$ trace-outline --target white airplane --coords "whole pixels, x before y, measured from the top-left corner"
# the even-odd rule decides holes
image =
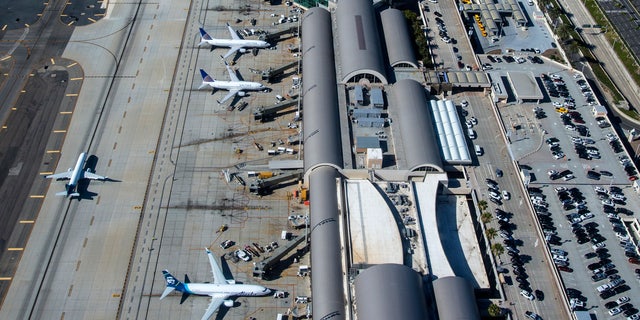
[[[207,247],[205,249],[209,259],[213,276],[213,283],[191,283],[187,275],[185,275],[185,282],[183,283],[170,274],[168,270],[162,270],[166,283],[166,287],[160,298],[161,300],[175,290],[182,292],[181,305],[191,294],[200,295],[209,295],[212,299],[205,313],[201,319],[208,320],[219,307],[224,303],[228,308],[234,306],[234,301],[227,298],[238,296],[264,296],[270,294],[271,290],[259,285],[235,284],[234,280],[225,278],[212,253]]]
[[[56,193],[57,196],[76,197],[81,195],[75,190],[80,179],[84,179],[101,180],[105,180],[108,178],[98,175],[94,174],[87,169],[86,171],[82,171],[82,168],[85,162],[87,157],[87,153],[81,153],[74,168],[69,168],[67,172],[59,173],[51,175],[47,175],[45,178],[60,180],[70,180],[68,184],[65,184],[66,191]]]
[[[236,74],[226,62],[224,61],[226,67],[231,81],[225,81],[215,80],[202,69],[200,69],[201,75],[203,79],[202,83],[198,89],[202,89],[208,86],[212,87],[214,91],[217,89],[229,90],[228,94],[221,100],[216,101],[220,104],[223,103],[235,95],[245,96],[245,91],[252,91],[265,90],[266,88],[263,84],[256,82],[241,81]]]
[[[242,39],[227,22],[227,27],[231,35],[232,39],[220,39],[212,38],[203,28],[199,28],[201,35],[201,41],[198,45],[208,44],[212,45],[212,49],[215,47],[230,47],[230,50],[222,58],[226,58],[234,53],[239,50],[241,53],[245,53],[247,48],[266,48],[270,46],[268,42],[261,40],[248,40]]]

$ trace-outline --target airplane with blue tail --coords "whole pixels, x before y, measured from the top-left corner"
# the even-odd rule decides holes
[[[208,248],[205,248],[210,263],[213,276],[213,283],[191,283],[187,275],[185,275],[185,281],[181,282],[176,278],[167,270],[162,270],[166,283],[166,287],[160,298],[164,298],[174,291],[182,293],[180,305],[191,295],[211,296],[211,301],[205,313],[201,319],[208,320],[219,307],[223,304],[228,307],[233,307],[234,301],[229,298],[241,296],[264,296],[270,294],[271,290],[260,285],[236,284],[234,280],[225,278],[212,253]]]
[[[245,53],[247,48],[266,48],[270,46],[268,42],[261,40],[246,40],[241,38],[231,26],[227,22],[227,27],[231,35],[232,39],[217,39],[210,36],[203,28],[199,28],[201,35],[201,42],[197,45],[199,46],[207,44],[211,45],[212,49],[216,47],[230,47],[229,51],[223,56],[223,60],[224,59],[238,51]]]

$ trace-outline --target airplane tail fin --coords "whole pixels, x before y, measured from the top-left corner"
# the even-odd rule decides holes
[[[160,298],[161,299],[165,298],[168,295],[175,290],[182,293],[180,304],[181,304],[192,294],[188,290],[183,283],[178,280],[174,276],[170,274],[168,270],[162,270],[166,283],[166,287],[163,293]],[[190,283],[189,277],[185,275],[185,283]]]
[[[75,197],[79,197],[80,195],[79,193],[75,191],[75,185],[67,184],[65,184],[65,191],[58,192],[57,191],[56,196]]]
[[[208,85],[207,82],[215,82],[215,80],[202,69],[200,69],[200,71],[202,78],[203,78],[202,83],[198,89],[200,89],[204,88]]]
[[[214,39],[202,28],[199,28],[201,35],[201,40],[199,44],[197,45],[200,46],[204,44],[207,44],[207,41],[212,40]]]

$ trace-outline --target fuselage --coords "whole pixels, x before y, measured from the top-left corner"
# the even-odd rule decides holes
[[[81,153],[74,168],[68,184],[67,185],[67,189],[68,193],[72,193],[77,185],[79,180],[82,176],[82,168],[86,160],[87,154],[85,153]]]
[[[188,290],[189,293],[198,295],[209,296],[213,294],[226,294],[230,296],[262,296],[270,294],[271,290],[259,285],[237,284],[220,284],[198,283],[184,283],[184,287]]]
[[[261,83],[244,81],[223,81],[218,80],[211,82],[205,82],[205,84],[217,89],[232,90],[234,89],[242,91],[262,90],[265,87]]]
[[[265,48],[270,45],[266,41],[258,40],[247,40],[225,39],[218,39],[204,40],[203,41],[211,45],[219,47],[235,47],[240,46],[244,48]]]

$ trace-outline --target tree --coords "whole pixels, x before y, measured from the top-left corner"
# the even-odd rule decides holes
[[[570,25],[564,23],[560,23],[555,30],[556,35],[563,41],[569,40],[571,38],[571,34],[572,28]]]
[[[498,256],[504,253],[504,248],[501,243],[496,243],[492,245],[491,248],[492,251],[495,256]]]
[[[501,315],[502,313],[502,309],[497,305],[493,303],[488,307],[488,312],[491,317],[496,317]]]
[[[495,238],[497,234],[497,230],[494,228],[490,228],[485,231],[485,232],[488,239],[491,240]]]
[[[492,217],[491,213],[487,212],[483,212],[481,215],[481,219],[482,223],[486,224],[490,222],[491,221],[493,217]]]
[[[481,200],[478,202],[478,206],[481,212],[483,212],[487,209],[488,205],[489,204],[485,201],[487,200]]]

